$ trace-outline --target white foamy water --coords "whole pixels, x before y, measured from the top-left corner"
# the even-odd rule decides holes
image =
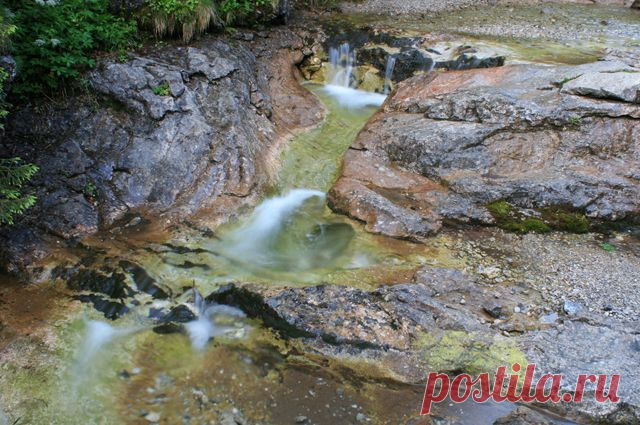
[[[351,50],[348,43],[343,43],[337,48],[330,48],[329,55],[329,61],[330,65],[327,83],[324,90],[332,97],[335,98],[342,107],[352,109],[362,108],[371,106],[376,107],[381,105],[386,98],[386,95],[362,90],[358,90],[355,86],[355,80],[353,73],[356,63],[356,54],[355,50]],[[395,57],[392,60],[387,62],[387,73],[390,76],[385,76],[385,79],[389,79],[393,70],[393,66],[395,63]],[[385,88],[388,84],[385,80]]]
[[[327,84],[324,88],[327,93],[338,101],[339,104],[343,107],[353,109],[362,108],[370,106],[376,107],[382,105],[386,98],[386,95],[378,93],[359,90],[354,88]]]
[[[245,313],[241,310],[231,306],[215,304],[208,305],[199,292],[194,287],[194,301],[197,311],[197,319],[184,324],[194,349],[199,350],[203,350],[211,338],[232,334],[243,328],[243,326],[239,324],[238,319],[242,319],[246,317]]]
[[[221,249],[228,256],[241,262],[268,265],[274,253],[272,246],[287,219],[307,202],[314,198],[322,205],[324,204],[325,194],[317,190],[303,189],[295,189],[282,196],[273,197],[262,202],[255,210],[248,223],[237,229],[224,238]]]

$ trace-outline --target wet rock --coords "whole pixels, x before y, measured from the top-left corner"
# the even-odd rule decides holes
[[[179,305],[171,309],[168,314],[162,317],[161,321],[168,323],[171,322],[184,323],[196,320],[196,315],[185,305]]]
[[[120,267],[126,272],[131,274],[136,287],[141,291],[149,294],[156,299],[168,299],[170,295],[157,285],[155,279],[151,278],[143,268],[138,265],[128,261],[119,261]]]
[[[420,49],[413,49],[394,55],[396,61],[392,77],[393,81],[399,82],[411,77],[417,73],[422,71],[423,72],[432,70],[436,65],[433,59],[424,51]]]
[[[640,212],[640,166],[634,153],[640,142],[640,105],[573,95],[557,89],[563,80],[593,72],[607,72],[630,68],[619,62],[597,62],[573,67],[512,66],[458,73],[432,73],[414,77],[400,84],[379,113],[372,118],[345,155],[342,174],[328,195],[329,206],[335,210],[365,222],[367,230],[396,237],[420,240],[438,231],[444,223],[466,222],[496,224],[495,212],[486,207],[500,200],[530,218],[531,225],[538,223],[531,215],[531,210],[555,207],[598,220],[635,220]]]
[[[81,269],[70,277],[67,282],[67,286],[71,289],[77,291],[90,291],[104,294],[111,298],[122,299],[133,295],[134,293],[125,282],[126,276],[108,268],[104,268],[101,270]]]
[[[206,297],[206,301],[237,307],[244,311],[249,318],[259,318],[268,326],[281,332],[284,337],[301,337],[310,336],[310,333],[295,326],[285,319],[282,318],[265,300],[261,294],[251,291],[245,288],[230,284],[220,288]]]
[[[176,45],[147,49],[142,56],[134,56],[124,64],[111,57],[103,57],[86,77],[93,91],[92,96],[70,98],[49,108],[35,108],[27,105],[12,114],[0,141],[0,153],[9,152],[41,167],[32,182],[38,202],[20,221],[43,239],[45,232],[65,239],[85,236],[112,225],[135,210],[144,209],[151,218],[163,214],[164,219],[185,218],[206,208],[206,221],[219,223],[240,206],[253,204],[266,183],[282,139],[292,130],[311,126],[322,120],[323,112],[318,100],[297,83],[294,66],[302,60],[305,41],[286,28],[272,29],[268,38],[260,38],[249,43],[228,41],[223,37],[206,37],[189,47]],[[15,269],[25,262],[3,244],[1,251]]]
[[[129,308],[123,303],[106,299],[98,295],[78,295],[71,297],[85,303],[91,303],[95,309],[103,313],[106,319],[116,320],[128,312]]]
[[[505,416],[493,422],[493,425],[552,425],[554,422],[528,407],[520,406]]]
[[[155,333],[163,335],[169,334],[184,333],[186,331],[183,325],[176,323],[170,322],[172,323],[165,323],[153,327],[152,330]]]
[[[498,56],[483,58],[468,54],[463,54],[453,60],[438,62],[435,63],[434,68],[450,70],[465,70],[481,68],[490,68],[503,66],[506,59],[504,56]]]

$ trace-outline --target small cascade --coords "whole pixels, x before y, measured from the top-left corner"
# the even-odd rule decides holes
[[[257,206],[248,224],[229,235],[228,246],[241,255],[246,255],[251,253],[268,251],[272,246],[286,220],[306,202],[314,198],[323,206],[325,193],[316,190],[304,189],[294,189],[284,196],[274,197],[266,200]]]
[[[356,56],[356,51],[351,49],[349,43],[343,43],[338,47],[333,47],[329,49],[329,71],[325,89],[327,93],[338,101],[341,106],[349,108],[361,108],[373,106],[380,106],[384,101],[386,96],[382,94],[360,90],[357,89],[354,76],[354,70],[357,65]]]
[[[245,313],[241,310],[231,306],[208,303],[194,287],[193,292],[197,319],[184,324],[194,349],[199,350],[203,349],[211,338],[227,335],[236,334],[241,331],[244,335],[244,325],[237,319],[242,319],[246,317]]]
[[[343,43],[337,48],[332,47],[329,51],[329,59],[331,67],[330,76],[330,84],[341,87],[352,87],[351,83],[353,75],[353,70],[356,63],[356,54],[355,50],[351,50],[349,43]]]
[[[396,61],[396,57],[390,54],[387,58],[385,70],[383,94],[387,95],[390,89],[392,76]]]
[[[327,223],[325,216],[325,193],[316,190],[306,189],[295,189],[282,196],[274,197],[266,200],[258,206],[247,224],[233,231],[221,240],[217,249],[224,257],[249,269],[256,273],[271,271],[294,272],[326,267],[334,263],[347,248],[354,235],[353,229],[346,223]]]

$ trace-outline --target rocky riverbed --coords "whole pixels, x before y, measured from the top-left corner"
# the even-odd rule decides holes
[[[289,27],[205,37],[192,45],[146,46],[124,62],[105,57],[87,78],[91,87],[85,95],[44,106],[30,106],[15,114],[2,140],[2,149],[40,163],[42,170],[36,183],[41,201],[17,227],[2,231],[4,265],[31,285],[3,276],[0,292],[0,423],[323,424],[539,424],[596,423],[631,424],[640,422],[637,366],[640,362],[640,264],[639,213],[640,91],[637,44],[625,42],[640,24],[638,12],[618,6],[496,5],[513,19],[488,23],[486,11],[466,7],[460,14],[431,15],[433,2],[409,2],[399,12],[415,15],[392,24],[386,16],[302,16]],[[524,406],[490,403],[438,404],[430,417],[418,416],[428,372],[479,374],[516,363],[537,363],[539,373],[563,373],[562,391],[570,393],[579,373],[621,374],[620,403],[595,404],[590,386],[583,402]],[[386,85],[393,88],[382,107],[349,108],[322,85],[331,77],[330,49],[346,43],[358,54],[351,81],[377,100]],[[555,28],[546,35],[558,41],[576,37],[553,56],[542,33]],[[388,12],[384,1],[366,1],[357,12]],[[383,81],[388,57],[393,57],[398,71]],[[592,38],[592,28],[602,28],[602,39]],[[466,22],[452,31],[451,18]]]

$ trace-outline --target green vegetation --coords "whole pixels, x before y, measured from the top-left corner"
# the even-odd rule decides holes
[[[159,96],[170,96],[170,88],[167,82],[163,82],[163,83],[153,88],[154,95],[155,94]]]
[[[94,182],[90,181],[86,183],[86,184],[83,191],[85,196],[95,199],[97,195],[97,187]]]
[[[612,252],[616,250],[615,246],[609,243],[602,243],[601,246],[602,249],[608,252]]]
[[[506,201],[500,200],[487,205],[487,208],[494,218],[497,226],[506,230],[522,234],[531,232],[540,233],[546,233],[552,230],[559,230],[574,233],[585,233],[589,231],[590,223],[587,217],[583,214],[556,207],[544,208],[536,212],[540,215],[532,217],[525,215]]]
[[[421,351],[430,370],[436,370],[442,372],[465,372],[476,376],[481,373],[494,372],[501,366],[506,366],[509,374],[511,365],[518,363],[522,366],[527,365],[527,359],[511,339],[496,337],[492,340],[483,340],[479,336],[461,331],[446,331],[441,337],[425,333],[416,340],[416,348]],[[524,367],[519,374],[524,377]]]
[[[579,213],[566,211],[555,209],[547,209],[543,211],[543,217],[550,222],[553,228],[573,233],[587,233],[589,230],[589,221],[585,215]]]
[[[511,205],[505,201],[501,200],[487,205],[487,208],[494,218],[497,226],[506,230],[523,234],[532,232],[539,233],[546,233],[552,230],[542,219],[534,217],[525,217],[520,213]]]
[[[185,43],[190,41],[194,35],[204,32],[212,25],[220,23],[220,18],[218,12],[218,7],[214,0],[148,0],[147,5],[139,15],[142,25],[152,29],[157,38],[161,38],[167,36],[180,35],[182,39]]]
[[[32,195],[24,195],[22,192],[22,186],[31,179],[38,170],[37,166],[33,164],[25,164],[18,158],[2,158],[0,161],[0,225],[13,224],[15,216],[21,214],[36,203],[36,197]],[[8,23],[5,18],[6,14],[5,10],[0,10],[0,49],[4,50],[8,43],[9,38],[16,30],[15,26]],[[4,91],[4,84],[8,76],[5,70],[0,68],[0,130],[4,129],[2,121],[8,114]]]
[[[37,166],[33,164],[23,164],[20,158],[7,158],[5,159],[0,159],[0,225],[13,224],[15,216],[23,213],[35,204],[36,200],[35,196],[31,195],[24,195],[22,192],[22,186],[31,179],[38,170]]]
[[[109,0],[8,0],[8,7],[13,13],[13,24],[17,27],[12,42],[12,53],[18,65],[18,74],[13,90],[17,94],[24,97],[35,94],[51,95],[68,88],[71,82],[79,77],[84,70],[95,66],[95,51],[115,51],[135,46],[137,29],[135,22],[112,15],[108,10]]]
[[[582,119],[580,116],[574,115],[570,117],[568,121],[573,126],[578,126],[582,123]]]
[[[562,88],[564,85],[565,84],[579,77],[580,76],[576,76],[572,77],[566,77],[559,81],[558,84],[559,88]]]
[[[203,33],[212,26],[222,27],[223,25],[248,24],[259,21],[261,16],[265,16],[273,6],[272,0],[147,0],[147,4],[138,15],[140,21],[143,27],[151,29],[157,38],[168,36],[180,36],[185,43],[189,42],[195,35]]]
[[[220,4],[220,8],[223,14],[225,23],[229,25],[234,23],[243,22],[254,20],[257,18],[257,14],[261,13],[262,9],[268,8],[272,4],[270,0],[222,0]]]

